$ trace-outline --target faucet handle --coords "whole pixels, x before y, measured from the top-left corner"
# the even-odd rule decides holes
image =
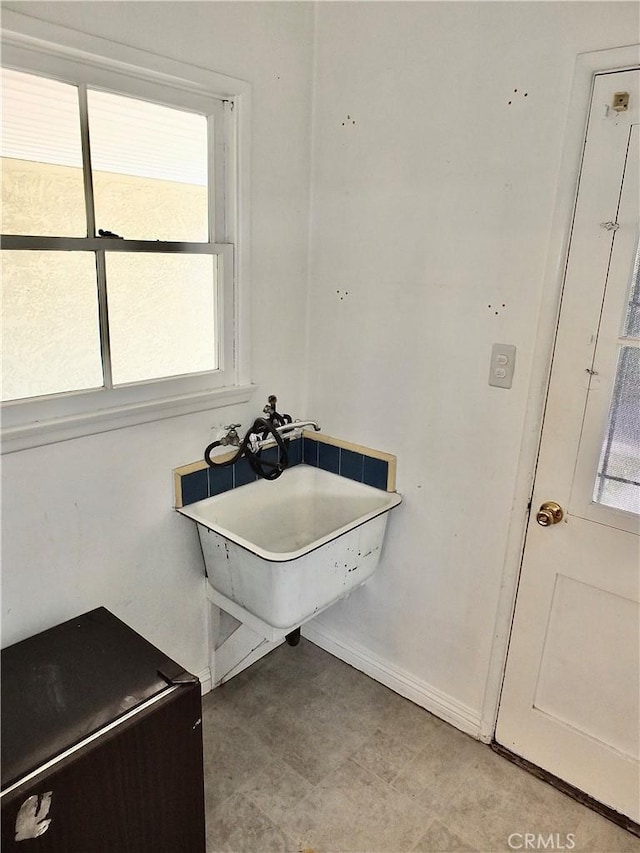
[[[237,432],[236,428],[241,426],[241,423],[226,425],[223,429],[227,431],[224,436],[219,441],[220,445],[224,446],[231,445],[236,447],[240,447],[240,437]]]

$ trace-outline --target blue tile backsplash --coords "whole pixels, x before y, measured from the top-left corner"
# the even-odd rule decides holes
[[[370,455],[365,452],[361,453],[333,444],[317,440],[313,437],[304,436],[302,440],[302,458],[305,463],[385,491],[389,488],[389,461]]]
[[[303,437],[302,441],[303,445],[303,459],[304,463],[316,467],[318,466],[318,453],[319,443],[312,440],[307,440]]]
[[[234,469],[236,466],[214,468],[208,468],[209,493],[208,496],[213,496],[225,492],[232,488],[234,484]]]
[[[233,470],[233,484],[228,488],[235,488],[255,481],[257,477],[246,458],[242,458],[232,466],[228,466]],[[216,469],[212,468],[210,471],[210,477],[216,475]]]
[[[340,470],[340,475],[359,482],[363,481],[364,458],[363,454],[357,453],[349,450],[341,449]]]
[[[288,444],[289,466],[294,466],[303,462],[307,464],[371,486],[383,490],[387,490],[389,481],[389,462],[378,457],[356,452],[324,441],[319,441],[312,437],[304,437],[292,440]],[[233,465],[202,468],[180,476],[178,472],[183,506],[252,482],[258,478],[244,457]],[[279,450],[275,447],[264,451],[262,459],[277,462]]]
[[[329,472],[338,474],[340,466],[340,448],[329,444],[314,442],[310,440],[309,443],[315,443],[318,447],[318,467]]]
[[[185,506],[205,498],[209,496],[208,470],[204,469],[190,473],[181,478],[182,498],[182,505]]]
[[[363,479],[362,482],[376,488],[386,490],[388,481],[388,473],[389,466],[387,461],[370,456],[364,455]]]
[[[289,462],[289,466],[293,466],[302,462],[303,439],[290,441],[288,448]]]

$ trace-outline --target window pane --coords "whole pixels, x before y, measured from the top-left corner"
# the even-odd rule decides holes
[[[77,87],[71,85],[25,73],[2,69],[2,181],[3,233],[51,236],[87,236],[78,99]]]
[[[96,228],[111,231],[127,239],[178,241],[208,241],[207,162],[207,122],[205,117],[127,97],[91,90],[88,94],[89,122],[96,219]]]
[[[103,384],[99,334],[95,256],[88,252],[26,251],[22,252],[5,250],[2,254],[2,400],[8,400],[99,387]]]
[[[640,338],[640,247],[639,245],[636,255],[629,298],[624,326],[623,335],[626,337]]]
[[[213,370],[218,368],[216,322],[216,257],[212,255],[106,252],[108,300],[113,381],[115,385]]]
[[[594,502],[640,514],[640,349],[633,347],[623,347],[620,352],[615,383],[593,497]]]

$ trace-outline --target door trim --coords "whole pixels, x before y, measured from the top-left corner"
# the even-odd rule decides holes
[[[640,43],[626,46],[580,54],[576,59],[564,135],[563,146],[537,325],[536,339],[521,441],[520,452],[503,566],[501,589],[496,614],[491,652],[480,723],[480,740],[491,743],[494,736],[518,585],[524,550],[525,538],[541,437],[543,420],[557,330],[583,151],[595,75],[640,68]]]

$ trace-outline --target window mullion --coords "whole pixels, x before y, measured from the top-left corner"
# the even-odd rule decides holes
[[[95,213],[90,145],[88,118],[87,86],[83,84],[78,85],[81,142],[83,166],[83,172],[87,226],[87,237],[95,237],[96,233]]]
[[[96,253],[96,262],[100,339],[101,354],[103,370],[104,387],[108,389],[113,388],[108,309],[106,270],[106,258],[105,251],[99,249]]]
[[[96,237],[96,229],[89,128],[87,88],[86,84],[78,84],[81,141],[86,215],[87,223],[87,237],[91,239]],[[103,373],[103,382],[106,389],[113,389],[107,292],[106,275],[106,260],[105,251],[99,250],[95,252],[96,262],[96,269],[101,356]]]

